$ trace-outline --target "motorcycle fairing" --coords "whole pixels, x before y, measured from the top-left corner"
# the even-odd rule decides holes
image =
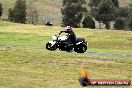
[[[55,41],[50,41],[48,42],[52,44],[52,46],[57,42]]]

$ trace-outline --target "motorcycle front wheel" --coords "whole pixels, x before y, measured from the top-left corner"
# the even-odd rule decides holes
[[[56,45],[51,46],[53,45],[51,43],[47,43],[46,46],[47,51],[48,50],[55,51],[57,49]]]

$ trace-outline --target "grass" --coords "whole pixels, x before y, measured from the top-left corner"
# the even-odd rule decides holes
[[[1,77],[0,75],[1,82],[0,80],[0,85],[4,87],[27,88],[55,88],[53,87],[62,88],[81,88],[80,84],[79,86],[78,79],[80,75],[81,77],[80,67],[82,66],[90,72],[90,75],[91,79],[132,79],[131,77],[132,77],[131,73],[132,71],[131,67],[132,65],[132,61],[130,60],[122,59],[102,58],[87,56],[86,56],[79,54],[60,53],[43,51],[33,51],[27,50],[29,51],[21,50],[9,50],[7,49],[0,52],[0,70]]]
[[[132,32],[128,31],[121,31],[109,30],[111,31],[105,30],[95,30],[85,29],[81,28],[83,29],[74,29],[75,33],[76,33],[77,37],[84,37],[89,43],[89,51],[91,52],[106,53],[121,54],[125,53],[124,54],[132,55],[131,50],[132,52],[132,36],[131,38]],[[51,37],[53,35],[58,34],[60,30],[64,30],[64,28],[60,27],[48,27],[41,25],[34,25],[16,24],[9,23],[4,22],[2,25],[8,24],[7,27],[0,27],[0,32],[2,32],[0,37],[6,39],[6,41],[1,41],[1,42],[6,44],[10,43],[10,44],[14,42],[15,45],[17,42],[21,44],[20,45],[24,44],[26,45],[29,41],[29,45],[33,45],[32,46],[36,45],[40,48],[44,46],[41,44],[46,44],[47,41],[52,40]],[[40,45],[38,45],[38,42],[40,42]],[[11,38],[13,39],[10,39]]]
[[[0,88],[9,88],[13,87],[18,88],[82,88],[79,83],[78,79],[81,75],[80,67],[82,67],[90,72],[90,78],[93,79],[131,79],[132,81],[132,61],[131,59],[123,58],[101,57],[89,56],[91,55],[83,54],[71,53],[55,51],[56,52],[47,51],[45,48],[45,44],[49,41],[51,40],[51,36],[58,33],[58,31],[62,30],[65,28],[57,27],[48,27],[40,25],[17,24],[6,22],[0,22],[0,24],[5,26],[0,26]],[[86,38],[89,42],[89,48],[88,52],[108,53],[112,53],[125,54],[132,55],[131,50],[132,52],[132,42],[131,40],[132,36],[132,32],[128,31],[117,31],[95,30],[85,29],[81,28],[83,29],[74,29],[77,35],[77,36]],[[104,86],[99,88],[117,88],[115,87],[107,87]],[[132,86],[128,87],[126,88],[131,88]]]

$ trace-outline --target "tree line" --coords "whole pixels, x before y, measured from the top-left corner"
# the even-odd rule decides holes
[[[100,29],[102,25],[102,24],[106,26],[105,27],[106,29],[110,29],[111,25],[111,21],[112,22],[114,23],[113,27],[116,29],[120,30],[123,29],[128,28],[132,30],[132,4],[130,4],[129,8],[124,7],[120,7],[119,1],[117,0],[89,0],[88,4],[85,0],[63,0],[63,7],[61,8],[61,12],[63,16],[62,21],[62,25],[64,26],[69,25],[75,27],[80,27],[81,23],[82,24],[84,28],[90,28],[94,29],[95,27],[95,22],[96,20],[99,24]],[[89,8],[90,8],[90,10],[86,9]]]
[[[117,0],[89,0],[89,2],[86,2],[86,0],[63,0],[62,5],[61,12],[63,17],[62,18],[62,22],[61,26],[65,26],[70,25],[70,26],[78,28],[82,26],[81,25],[85,28],[90,28],[95,29],[96,27],[96,23],[94,22],[98,22],[101,29],[102,24],[105,25],[106,30],[111,28],[111,22],[115,23],[114,24],[113,26],[114,28],[119,30],[124,29],[131,29],[132,31],[132,1],[131,4],[130,3],[129,7],[120,7],[119,1]],[[29,16],[30,22],[30,23],[34,24],[34,19],[37,23],[38,19],[36,7],[29,3],[29,5],[27,5],[25,0],[16,0],[16,2],[13,8],[9,8],[8,12],[8,20],[12,22],[21,23],[27,23],[27,15]],[[0,5],[0,17],[2,16],[3,10],[1,2]],[[28,14],[27,12],[28,10]]]

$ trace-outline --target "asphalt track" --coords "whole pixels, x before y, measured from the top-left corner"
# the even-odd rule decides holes
[[[86,52],[81,54],[85,54],[93,56],[102,57],[107,57],[120,58],[125,58],[132,59],[132,56],[130,56],[126,54],[122,55],[124,54],[103,54],[105,53],[101,54],[103,53],[89,52]],[[46,49],[42,47],[43,48],[38,48],[30,47],[23,45],[0,45],[0,49],[14,49],[12,48],[17,49],[28,50],[33,51],[38,50],[45,51]],[[65,52],[63,51],[55,50],[57,51],[52,51],[55,52]],[[75,52],[70,52],[73,53],[77,53]]]

